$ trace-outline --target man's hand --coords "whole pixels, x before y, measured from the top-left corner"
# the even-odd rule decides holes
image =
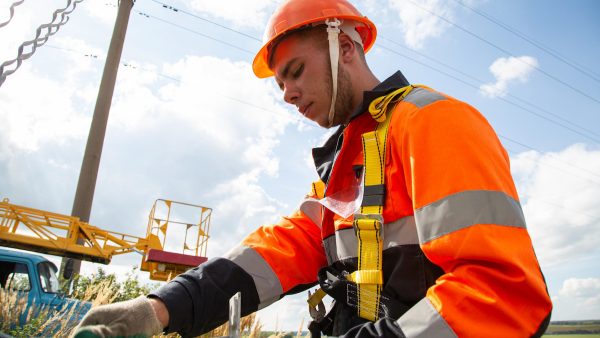
[[[164,327],[168,325],[168,313],[165,306],[160,300],[154,299],[150,299],[144,296],[141,296],[135,299],[97,307],[90,310],[86,315],[78,326],[75,331],[74,337],[89,337],[93,336],[102,337],[109,337],[150,336],[161,333]]]

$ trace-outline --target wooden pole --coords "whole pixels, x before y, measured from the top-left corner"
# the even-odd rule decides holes
[[[120,0],[118,8],[118,12],[109,47],[90,129],[84,155],[71,215],[79,217],[81,221],[89,222],[97,177],[108,118],[115,86],[116,79],[124,43],[130,13],[135,0]],[[73,275],[80,272],[81,260],[73,260],[69,267],[73,271]],[[63,274],[69,258],[62,258],[60,278],[64,280]],[[72,280],[72,276],[68,280]]]

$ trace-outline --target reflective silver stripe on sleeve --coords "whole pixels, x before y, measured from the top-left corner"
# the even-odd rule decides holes
[[[242,268],[246,272],[251,275],[254,281],[260,301],[259,310],[278,300],[283,292],[281,284],[276,274],[265,260],[253,249],[246,246],[238,245],[223,256],[232,261]]]
[[[457,338],[456,334],[444,319],[437,311],[429,301],[427,298],[423,298],[396,321],[407,338]]]
[[[353,227],[336,231],[335,235],[328,237],[323,242],[329,265],[342,259],[357,257],[357,240]],[[407,216],[384,225],[383,246],[383,250],[397,246],[411,244],[419,244],[414,216]]]
[[[417,87],[410,92],[402,101],[408,102],[413,104],[419,108],[422,108],[428,105],[437,101],[443,100],[447,100],[447,98],[440,94],[431,90],[419,87]]]
[[[452,232],[477,224],[492,224],[525,228],[526,226],[520,203],[502,191],[474,190],[453,194],[416,210],[415,214],[420,243],[423,244]]]
[[[323,208],[322,204],[320,204],[318,200],[314,198],[306,198],[300,205],[299,210],[303,213],[309,218],[320,228],[322,227],[322,214]]]

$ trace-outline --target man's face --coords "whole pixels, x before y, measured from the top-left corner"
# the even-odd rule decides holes
[[[280,42],[275,48],[270,67],[274,70],[276,82],[283,91],[284,102],[295,105],[302,115],[323,127],[329,127],[328,115],[331,102],[332,82],[328,51],[322,44],[316,42],[310,37],[291,35]]]

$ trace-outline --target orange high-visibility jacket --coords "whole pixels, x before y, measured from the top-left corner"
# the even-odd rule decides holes
[[[430,89],[417,86],[395,107],[389,129],[385,168],[384,243],[383,252],[384,294],[408,305],[408,310],[399,318],[392,318],[407,337],[528,337],[541,335],[547,324],[552,307],[543,276],[536,258],[510,171],[508,156],[490,125],[477,110],[465,103]],[[329,264],[353,272],[356,268],[357,243],[351,217],[343,219],[314,200],[320,196],[308,196],[297,211],[276,224],[262,226],[226,255],[225,260],[233,263],[253,280],[257,305],[247,301],[246,313],[268,305],[287,294],[297,292],[315,284],[318,271]],[[377,124],[367,112],[355,117],[342,132],[334,163],[327,178],[325,197],[343,193],[345,189],[356,185],[357,171],[363,160],[361,134],[374,129]],[[440,271],[431,280],[422,267],[428,263]],[[419,287],[423,289],[417,299],[403,294]],[[234,290],[239,280],[222,281]],[[406,248],[417,249],[407,253]]]

